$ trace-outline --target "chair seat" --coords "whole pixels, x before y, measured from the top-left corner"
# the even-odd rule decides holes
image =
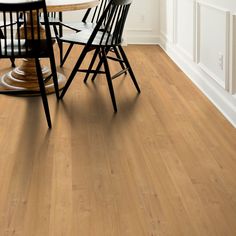
[[[72,33],[67,35],[65,35],[62,37],[60,39],[65,42],[79,44],[86,45],[93,31],[92,29],[88,30],[84,30],[76,33]],[[106,33],[104,36],[104,32],[100,31],[98,31],[92,43],[92,46],[112,46],[119,45],[123,42],[116,43],[112,42],[112,38],[110,34]],[[107,40],[108,36],[110,36],[108,42]],[[103,39],[101,38],[103,37]],[[102,39],[102,42],[101,40]]]
[[[93,29],[95,28],[96,24],[97,23],[85,22],[63,22],[62,25],[73,30],[78,31]]]
[[[25,55],[27,55],[27,59],[28,58],[32,56],[34,59],[35,55],[38,55],[40,57],[48,56],[48,48],[47,41],[45,40],[40,40],[36,42],[34,40],[34,45],[30,46],[31,42],[24,39],[21,39],[18,41],[18,39],[14,39],[13,42],[9,39],[6,40],[6,48],[4,44],[5,40],[1,38],[0,43],[0,56],[3,57],[7,57],[12,56],[18,58],[16,57],[21,57]],[[20,50],[18,47],[18,43],[19,41],[20,43]],[[13,45],[13,52],[12,49],[12,43]]]

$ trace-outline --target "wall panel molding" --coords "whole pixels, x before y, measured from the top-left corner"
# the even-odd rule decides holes
[[[230,60],[230,50],[229,52],[230,46],[230,11],[226,9],[206,3],[202,1],[197,1],[196,4],[196,57],[196,61],[201,68],[210,76],[221,86],[225,89],[229,91],[229,79],[230,73],[229,68],[230,68],[229,64]],[[204,43],[207,44],[207,42],[202,42],[200,37],[202,37],[203,33],[204,33],[201,27],[201,21],[203,17],[203,13],[202,11],[204,7],[206,11],[210,11],[207,13],[209,13],[207,17],[210,19],[210,14],[212,10],[216,12],[218,12],[219,17],[223,15],[224,20],[225,22],[224,29],[221,30],[224,34],[224,48],[222,52],[222,68],[223,74],[224,72],[223,78],[220,78],[214,70],[213,70],[201,60],[201,52],[201,48]],[[217,38],[213,40],[219,40],[221,39]],[[215,58],[213,59],[217,60],[219,59]]]
[[[230,30],[230,50],[229,48],[230,53],[230,57],[229,72],[230,72],[229,77],[229,82],[230,86],[229,89],[231,94],[236,94],[236,13],[232,15],[231,14],[230,23],[231,27]]]
[[[178,19],[178,0],[173,0],[173,20],[172,18],[173,22],[173,44],[177,45],[177,35]]]
[[[160,31],[160,36],[166,38],[170,43],[174,43],[174,25],[173,27],[174,21],[174,1],[176,0],[159,0],[160,2],[159,6],[160,6],[159,14],[160,18],[160,26],[159,33]]]
[[[183,53],[184,56],[191,60],[195,61],[195,55],[196,57],[195,48],[195,32],[194,32],[196,28],[195,18],[196,6],[196,0],[188,1],[190,0],[173,0],[174,9],[173,16],[173,24],[174,28],[173,31],[173,41],[176,47],[179,52]],[[190,28],[193,32],[186,31],[186,35],[183,35],[183,32],[178,32],[178,28],[181,24],[184,26],[183,22],[179,21],[179,17],[184,13],[181,10],[184,8],[186,11],[190,11],[190,14],[193,14],[191,18],[186,20],[192,20],[193,22],[189,26],[187,30]],[[187,42],[179,41],[181,37],[186,39],[188,42],[188,37],[192,37],[191,41],[190,42],[192,48],[190,49],[183,44]],[[187,8],[189,7],[188,3],[192,4],[192,8],[191,9]]]

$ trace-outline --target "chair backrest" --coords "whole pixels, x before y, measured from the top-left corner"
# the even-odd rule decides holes
[[[121,43],[122,41],[122,36],[129,9],[132,2],[132,0],[109,0],[109,2],[106,8],[100,18],[88,42],[88,44],[92,44],[94,39],[95,39],[96,35],[100,34],[99,39],[100,37],[100,45],[117,45]]]
[[[27,55],[32,56],[40,53],[38,46],[42,44],[43,41],[46,46],[44,49],[48,47],[48,51],[52,49],[51,36],[47,14],[45,0],[39,0],[35,1],[16,3],[0,3],[0,18],[2,19],[3,23],[0,28],[4,38],[0,40],[0,57],[23,57]],[[40,23],[40,17],[39,19],[40,12],[43,12],[44,22],[45,20],[44,31]]]
[[[9,26],[10,24],[10,23],[6,21],[7,22],[0,21],[0,39],[5,38],[4,33],[3,35],[2,29],[4,26],[5,25]]]
[[[0,39],[1,39],[5,38],[1,28],[4,26],[4,23],[0,21]]]
[[[86,22],[97,23],[103,13],[106,8],[106,7],[110,1],[111,0],[98,0],[100,1],[98,5],[97,6],[93,8],[89,8],[86,12],[82,20],[82,22]]]

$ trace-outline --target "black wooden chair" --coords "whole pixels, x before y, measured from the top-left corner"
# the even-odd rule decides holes
[[[78,32],[82,30],[93,29],[94,29],[100,17],[106,8],[106,7],[110,0],[100,0],[100,1],[99,5],[93,8],[89,8],[85,13],[81,22],[65,22],[61,21],[60,25],[76,32]],[[63,42],[59,40],[58,39],[58,43],[60,50],[60,64],[61,68],[63,66],[71,51],[74,45],[73,43],[70,43],[68,48],[64,56],[62,55],[63,51],[62,46],[63,46]],[[121,58],[120,53],[118,48],[113,48],[109,51],[115,53],[116,58]],[[120,62],[121,68],[123,69],[125,68],[122,62]],[[60,38],[61,37],[60,30],[58,34]],[[54,32],[56,32],[56,29],[54,29]]]
[[[68,35],[65,35],[60,39],[61,41],[75,44],[84,45],[84,47],[75,65],[61,94],[60,98],[63,98],[66,92],[75,76],[77,72],[85,72],[86,76],[83,82],[86,82],[87,78],[90,73],[93,73],[93,80],[95,79],[96,75],[101,73],[105,73],[113,105],[114,111],[117,111],[115,96],[112,83],[112,79],[113,79],[128,71],[135,86],[138,92],[140,93],[140,89],[136,80],[135,76],[129,63],[125,53],[121,45],[122,41],[122,35],[126,19],[132,0],[110,0],[106,8],[103,13],[100,17],[94,29],[88,29],[80,31],[80,32]],[[111,59],[120,62],[124,63],[126,67],[125,69],[112,76],[111,75],[108,62],[108,59]],[[87,53],[93,49],[94,53],[91,62],[88,69],[80,69],[82,63],[87,54]],[[108,53],[112,48],[119,49],[121,55],[121,59],[108,57]],[[97,58],[99,59],[98,65],[95,70],[93,69],[94,63]],[[103,64],[105,71],[100,70]]]
[[[99,19],[107,5],[110,0],[100,0],[100,1],[99,5],[93,8],[91,8],[87,9],[84,16],[83,17],[81,22],[63,22],[63,21],[59,24],[63,27],[67,28],[76,32],[87,29],[93,29],[96,25]],[[71,51],[74,45],[73,43],[70,43],[68,48],[64,56],[61,53],[61,59],[60,64],[61,68],[63,66]],[[59,40],[58,39],[58,43],[59,47],[62,47],[64,42]],[[60,32],[58,33],[56,28],[54,26],[54,31],[60,38]],[[63,52],[62,48],[59,52]]]
[[[35,59],[36,70],[37,72],[40,91],[49,128],[51,127],[51,122],[49,108],[47,98],[45,91],[45,87],[40,64],[39,58],[49,58],[56,95],[59,99],[59,94],[57,76],[55,61],[50,30],[45,2],[45,0],[38,0],[38,1],[15,3],[0,3],[0,16],[3,20],[3,26],[1,27],[4,37],[5,38],[0,39],[0,58],[28,58]],[[42,11],[45,23],[44,27],[46,35],[46,40],[43,36],[43,32],[40,29],[40,19],[39,15]],[[0,93],[9,94],[29,94],[30,92],[35,93],[35,91],[11,91],[1,91]],[[22,14],[22,18],[19,18],[20,14]],[[6,24],[7,21],[10,22]]]

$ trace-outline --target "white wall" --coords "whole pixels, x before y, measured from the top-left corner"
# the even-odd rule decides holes
[[[125,35],[126,41],[133,43],[155,44],[158,42],[159,32],[159,0],[133,0],[129,13],[125,28]],[[82,17],[85,11],[74,11],[72,12],[64,12],[63,16],[65,21],[79,21]]]
[[[137,43],[139,43],[154,44],[158,42],[159,32],[159,1],[157,0],[133,0],[126,24],[126,37],[128,42]]]

